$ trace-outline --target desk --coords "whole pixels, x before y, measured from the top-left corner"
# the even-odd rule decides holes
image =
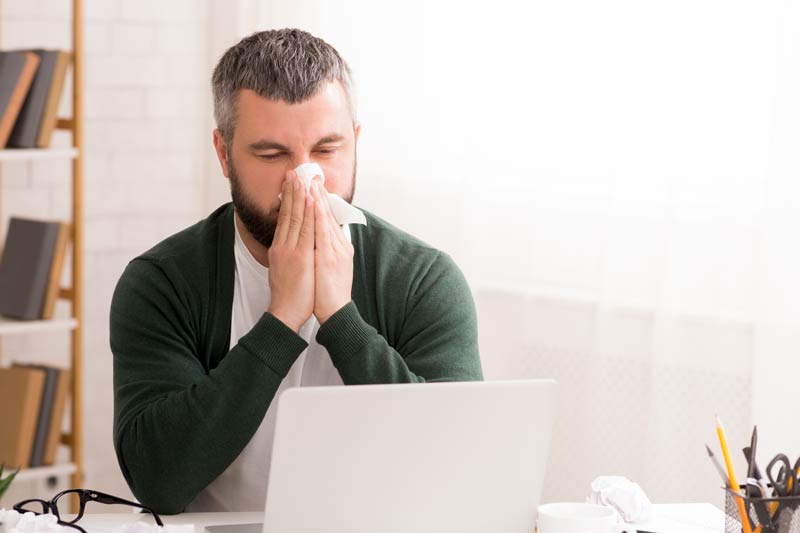
[[[655,504],[653,520],[645,524],[637,524],[639,528],[660,533],[719,533],[724,531],[724,513],[718,508],[710,504],[700,503],[696,504]],[[239,524],[263,522],[263,513],[253,512],[238,512],[236,513],[189,513],[162,517],[165,525],[195,524],[195,533],[203,533],[204,527],[210,525]],[[116,526],[137,521],[154,524],[150,515],[133,513],[119,513],[115,514],[88,514],[78,523],[89,533],[110,533]]]

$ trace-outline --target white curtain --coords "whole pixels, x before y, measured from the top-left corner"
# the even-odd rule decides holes
[[[705,455],[704,442],[717,449],[714,414],[724,419],[742,478],[745,466],[739,449],[748,444],[752,423],[759,423],[762,464],[776,451],[800,452],[800,432],[792,424],[800,345],[800,244],[798,224],[800,157],[800,9],[793,3],[776,1],[678,0],[660,2],[575,0],[522,4],[505,0],[476,3],[413,0],[386,5],[365,0],[291,2],[242,0],[229,20],[238,20],[229,42],[255,30],[292,26],[306,29],[334,45],[355,71],[361,132],[356,203],[452,254],[473,286],[479,311],[482,356],[487,379],[554,377],[561,381],[561,404],[545,488],[545,500],[581,500],[595,475],[621,474],[639,482],[654,501],[710,501],[722,506],[721,482]]]

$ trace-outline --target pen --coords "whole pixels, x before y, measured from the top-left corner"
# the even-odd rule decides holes
[[[706,448],[708,455],[723,481],[725,486],[729,489],[731,487],[727,475],[720,464],[718,460],[708,445],[706,445]]]
[[[755,478],[755,449],[757,442],[757,426],[754,425],[753,431],[751,437],[751,441],[750,446],[751,456],[748,461],[748,465],[747,478]]]
[[[754,463],[753,468],[753,478],[760,481],[763,477],[757,464],[758,463]],[[748,463],[751,461],[751,447],[747,446],[742,449],[744,457]]]
[[[750,466],[748,469],[748,476],[754,478],[761,490],[762,497],[770,497],[771,492],[758,467],[754,453],[757,441],[757,430],[754,426],[753,436],[751,439],[751,446],[743,448],[743,453],[749,465],[752,464],[752,476],[750,474]]]
[[[752,533],[748,516],[745,509],[743,500],[739,492],[739,487],[732,462],[724,429],[718,416],[716,418],[717,432],[724,460],[727,468],[730,485],[732,489],[736,491],[739,496],[735,498],[741,521],[742,527],[744,533]]]
[[[757,498],[768,498],[770,494],[770,490],[767,484],[763,478],[756,462],[757,430],[757,426],[754,426],[750,445],[742,450],[748,462],[748,476],[746,492],[749,497],[753,498],[751,502],[760,523],[759,527],[756,528],[755,533],[761,533],[766,524],[770,524],[771,518],[779,504],[773,501],[765,505],[763,501],[758,501]],[[771,525],[769,525],[767,531],[772,531]]]

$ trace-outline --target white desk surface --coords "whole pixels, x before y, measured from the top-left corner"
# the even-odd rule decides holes
[[[704,503],[693,503],[689,504],[654,504],[654,516],[652,521],[634,525],[639,529],[659,533],[708,533],[724,531],[724,513],[712,504]],[[165,525],[177,525],[194,524],[196,533],[203,533],[205,526],[214,525],[258,523],[263,521],[263,513],[255,512],[239,512],[235,513],[187,513],[169,516],[161,516]],[[87,514],[78,523],[89,533],[110,533],[116,526],[137,521],[154,524],[150,515],[135,513],[116,513],[112,514]]]

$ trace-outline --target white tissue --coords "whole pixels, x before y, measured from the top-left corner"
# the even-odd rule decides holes
[[[652,514],[652,504],[640,486],[624,477],[620,476],[602,476],[597,478],[591,483],[592,495],[586,500],[591,503],[604,505],[615,509],[625,522],[640,522],[649,520]]]
[[[366,225],[366,219],[363,212],[353,206],[337,195],[328,193],[328,199],[333,213],[336,220],[340,225],[347,224],[359,224]],[[304,163],[294,169],[298,176],[303,182],[308,192],[314,176],[320,176],[321,182],[324,185],[325,177],[322,168],[316,163]]]
[[[194,524],[171,525],[159,526],[153,523],[140,522],[128,523],[116,527],[112,529],[112,533],[194,533]]]
[[[59,525],[56,516],[51,514],[39,515],[28,512],[21,514],[15,511],[0,510],[0,523],[2,523],[6,533],[44,533],[57,532],[62,533],[69,528]]]
[[[4,509],[0,509],[0,524],[4,525],[6,531],[10,531],[11,527],[15,527],[21,516],[17,511],[13,510],[8,510]]]
[[[295,168],[294,170],[305,185],[307,192],[309,189],[314,176],[319,176],[322,184],[326,183],[324,173],[320,166],[316,163],[304,163]]]

